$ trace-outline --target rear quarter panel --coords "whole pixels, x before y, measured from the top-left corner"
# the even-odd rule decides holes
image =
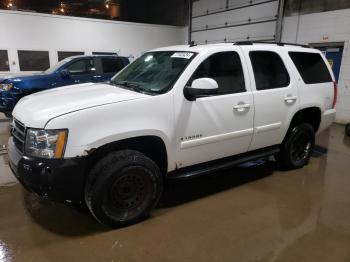
[[[305,83],[300,75],[291,58],[289,58],[291,62],[298,79],[299,92],[300,96],[300,102],[301,108],[311,107],[315,106],[320,108],[322,113],[323,113],[327,110],[332,108],[333,99],[334,95],[334,86],[333,82],[322,83],[312,84],[305,84]],[[301,52],[316,53],[320,54],[324,62],[328,69],[333,81],[335,80],[333,73],[328,62],[324,56],[319,50],[313,49],[303,49],[303,51],[299,50],[289,50],[292,51]]]

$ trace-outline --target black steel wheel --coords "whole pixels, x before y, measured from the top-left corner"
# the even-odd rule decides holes
[[[91,212],[98,221],[103,224],[115,227],[119,227],[129,225],[137,222],[147,217],[150,211],[157,203],[162,192],[163,185],[161,173],[156,164],[150,159],[139,152],[131,150],[124,150],[111,153],[97,163],[90,173],[86,186],[85,193],[86,204]]]
[[[315,133],[313,127],[309,124],[303,123],[294,127],[288,132],[284,142],[281,147],[281,151],[278,158],[280,160],[280,164],[285,168],[289,169],[293,169],[300,168],[307,164],[309,161],[314,148],[315,142]]]

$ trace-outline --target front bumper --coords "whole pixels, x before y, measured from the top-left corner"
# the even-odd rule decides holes
[[[0,92],[0,112],[12,112],[13,109],[16,103],[14,98],[9,96],[2,92]]]
[[[85,181],[85,172],[87,161],[87,157],[83,157],[58,160],[54,159],[42,159],[24,156],[17,150],[11,137],[8,143],[8,152],[10,168],[16,177],[27,190],[35,193],[43,197],[58,201],[63,201],[77,203],[81,203],[83,200],[83,196]]]

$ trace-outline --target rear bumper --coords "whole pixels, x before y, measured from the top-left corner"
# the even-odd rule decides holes
[[[43,197],[58,201],[63,201],[77,203],[81,203],[83,200],[83,195],[85,180],[85,169],[87,161],[86,157],[57,160],[51,159],[42,159],[23,156],[16,148],[11,137],[8,143],[8,154],[10,167],[15,176],[27,190],[35,193]]]
[[[335,121],[336,115],[336,110],[334,109],[328,109],[330,110],[326,110],[321,117],[321,121],[320,126],[318,130],[318,134],[319,133],[326,129]]]

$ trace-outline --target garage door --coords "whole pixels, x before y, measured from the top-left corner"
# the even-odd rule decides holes
[[[258,40],[275,41],[275,34],[279,0],[273,0],[200,0],[193,2],[192,9],[192,13],[191,40],[199,44],[222,42],[230,42],[250,40]]]

